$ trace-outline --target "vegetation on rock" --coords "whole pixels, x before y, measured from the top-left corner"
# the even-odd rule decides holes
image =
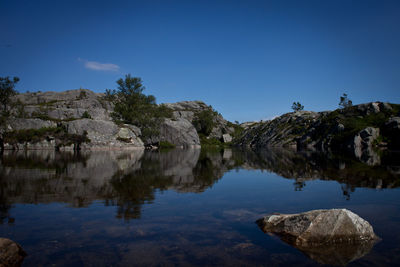
[[[339,107],[344,108],[346,108],[352,106],[352,101],[349,99],[347,94],[345,92],[340,98]]]
[[[292,107],[293,111],[300,111],[304,109],[304,108],[303,104],[302,106],[300,102],[293,102]]]
[[[161,121],[165,118],[172,118],[172,110],[163,105],[156,105],[156,98],[152,95],[146,95],[142,93],[145,89],[140,78],[136,77],[132,77],[129,73],[124,79],[120,78],[117,82],[118,86],[116,90],[106,90],[106,99],[112,101],[114,104],[114,111],[112,114],[113,119],[118,123],[124,123],[136,125],[141,129],[143,138],[148,138],[159,133],[159,126]]]
[[[2,107],[3,112],[6,112],[7,107],[10,103],[10,101],[11,97],[17,94],[17,91],[15,89],[15,84],[19,81],[19,77],[14,77],[12,80],[8,77],[0,77],[0,103]]]

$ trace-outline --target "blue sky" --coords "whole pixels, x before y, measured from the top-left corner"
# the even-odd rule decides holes
[[[400,103],[400,1],[338,0],[296,1],[170,1],[166,0],[130,1],[39,1],[0,0],[0,76],[18,76],[21,80],[16,87],[20,91],[59,91],[71,89],[86,88],[102,93],[106,88],[115,88],[115,81],[128,73],[142,78],[146,87],[145,93],[156,95],[157,103],[187,100],[202,100],[211,105],[230,121],[245,121],[265,119],[291,111],[292,101],[301,101],[306,110],[323,111],[337,108],[340,94],[347,93],[354,104],[379,100]]]

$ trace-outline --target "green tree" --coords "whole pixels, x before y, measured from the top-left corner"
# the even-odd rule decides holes
[[[300,102],[293,102],[292,107],[292,108],[296,113],[296,111],[300,111],[304,109],[304,108],[303,104],[302,106]]]
[[[3,111],[5,112],[7,108],[7,104],[11,103],[10,102],[10,98],[18,93],[17,92],[14,88],[15,88],[15,84],[19,81],[19,77],[13,77],[12,81],[9,77],[0,77],[0,102],[2,106]]]
[[[124,77],[126,78],[117,80],[118,86],[116,90],[106,90],[106,97],[114,103],[114,111],[112,115],[115,121],[135,125],[141,128],[143,137],[150,137],[157,134],[160,123],[163,118],[172,117],[172,110],[163,105],[156,105],[156,98],[152,95],[147,95],[143,94],[145,87],[143,86],[141,78],[133,77],[129,74]]]
[[[193,119],[193,124],[195,127],[198,133],[205,134],[203,135],[208,136],[211,132],[214,126],[214,119],[215,113],[212,109],[208,109],[200,112],[196,114],[194,121]]]
[[[352,101],[349,99],[347,94],[346,93],[342,93],[344,94],[340,97],[339,107],[344,108],[346,108],[352,106]]]

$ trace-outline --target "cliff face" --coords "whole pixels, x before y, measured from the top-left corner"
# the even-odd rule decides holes
[[[257,148],[272,146],[291,147],[299,149],[334,150],[344,150],[355,154],[358,158],[370,156],[373,146],[386,146],[390,148],[399,148],[400,124],[400,105],[377,102],[372,103],[362,104],[343,109],[339,109],[331,112],[318,112],[300,111],[285,114],[270,121],[250,124],[246,128],[241,137],[237,139],[235,143],[240,146],[259,147]]]
[[[95,93],[86,89],[80,89],[61,92],[40,92],[20,94],[15,97],[9,107],[10,115],[0,128],[0,143],[4,149],[44,149],[71,150],[82,149],[86,150],[121,149],[142,149],[146,146],[156,145],[162,142],[167,142],[180,147],[195,147],[200,145],[199,136],[193,124],[194,119],[198,113],[204,110],[211,110],[213,109],[202,102],[194,101],[189,101],[167,104],[165,105],[172,109],[174,115],[172,119],[164,119],[159,126],[159,134],[150,138],[142,138],[141,129],[134,125],[122,124],[118,125],[112,120],[111,115],[113,111],[113,103],[107,100],[103,94]],[[222,132],[227,132],[227,122],[219,115],[214,118],[216,123],[211,136],[222,139]]]

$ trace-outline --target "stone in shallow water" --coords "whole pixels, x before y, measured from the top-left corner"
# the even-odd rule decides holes
[[[333,209],[329,210],[315,210],[297,214],[278,214],[268,215],[256,221],[259,226],[265,233],[272,233],[278,236],[284,241],[292,245],[319,263],[337,265],[344,265],[367,254],[379,238],[375,234],[371,225],[366,221],[352,212],[346,209]]]
[[[13,241],[9,239],[4,238],[0,238],[0,267],[7,266],[19,266],[21,265],[23,260],[26,255],[25,251],[16,243]]]

